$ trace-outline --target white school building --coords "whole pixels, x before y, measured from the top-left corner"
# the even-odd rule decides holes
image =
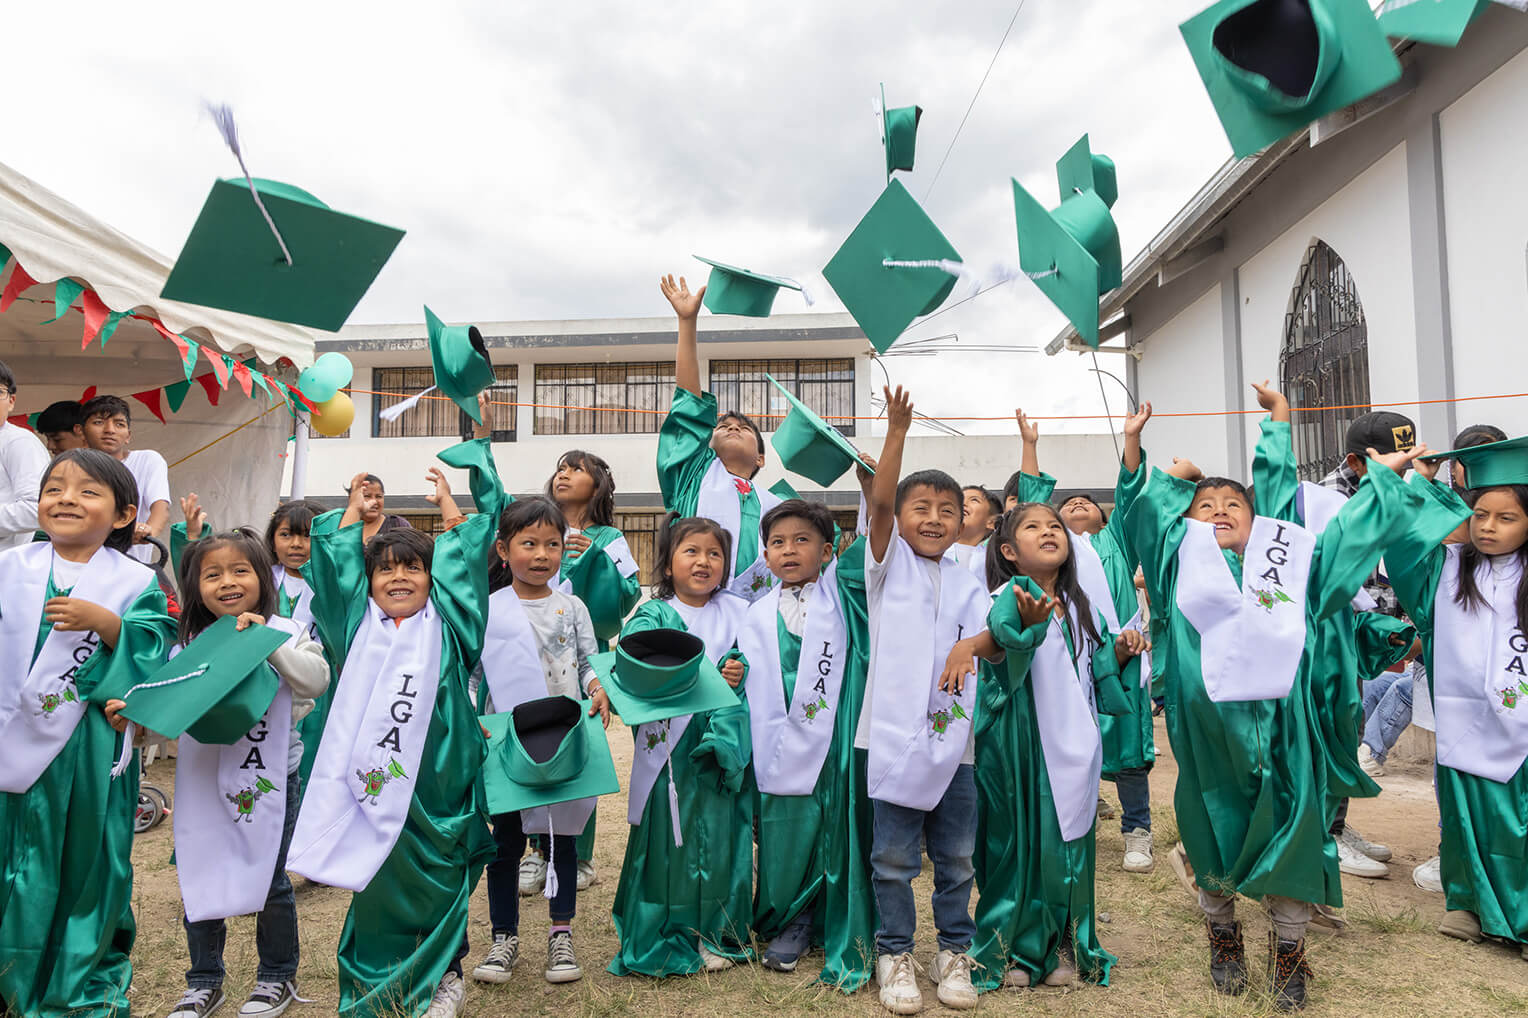
[[[1528,375],[1528,190],[1522,186],[1528,151],[1528,15],[1489,4],[1455,49],[1397,42],[1404,75],[1399,84],[1253,156],[1226,164],[1126,267],[1123,286],[1100,300],[1107,346],[1125,349],[1131,390],[1164,409],[1258,409],[1247,380],[1272,378],[1299,408],[1449,400],[1523,392]],[[1154,419],[1150,445],[1191,458],[1208,473],[1246,478],[1257,433],[1257,414]],[[1440,450],[1466,425],[1489,422],[1514,435],[1528,433],[1528,399],[1491,399],[1394,406],[1417,423],[1417,438]],[[1361,409],[1295,414],[1295,439],[1303,477],[1316,480],[1342,458],[1345,426]],[[1054,355],[1079,344],[1071,329],[1056,337],[1046,350]]]
[[[519,406],[493,406],[496,461],[507,489],[520,496],[540,493],[561,454],[574,448],[593,452],[611,463],[617,485],[617,519],[646,573],[663,509],[656,474],[657,432],[674,392],[675,319],[661,318],[478,323],[500,380],[489,397]],[[329,506],[342,505],[345,485],[361,470],[379,475],[386,486],[386,508],[425,530],[438,529],[438,513],[426,500],[426,472],[441,449],[469,432],[470,420],[449,401],[429,399],[389,423],[377,411],[434,384],[424,323],[398,325],[353,325],[317,343],[316,352],[341,351],[356,366],[351,390],[357,413],[349,431],[338,439],[313,436],[307,446],[304,494]],[[699,335],[703,383],[718,396],[720,407],[749,413],[768,434],[786,407],[764,376],[770,374],[872,456],[879,451],[884,430],[871,399],[881,383],[869,342],[848,314],[801,314],[754,318],[702,316]],[[961,482],[999,489],[1019,464],[1018,436],[959,436],[915,424],[905,453],[904,472],[937,466]],[[1067,464],[1066,481],[1109,501],[1118,467],[1113,444],[1107,434],[1046,436],[1043,451],[1048,461]],[[804,496],[825,499],[845,527],[853,528],[859,489],[851,471],[827,490],[792,474],[788,479]],[[786,476],[772,447],[758,479],[767,487]],[[456,501],[472,510],[464,476],[450,471]],[[293,457],[288,457],[285,490],[290,492]]]

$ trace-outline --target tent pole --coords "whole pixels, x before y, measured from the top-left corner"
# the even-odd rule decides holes
[[[292,474],[290,498],[294,500],[304,498],[306,487],[306,473],[309,437],[310,437],[308,412],[302,412],[297,415],[292,456]]]

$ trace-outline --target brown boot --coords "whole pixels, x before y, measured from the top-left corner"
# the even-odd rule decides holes
[[[1206,920],[1211,954],[1210,971],[1215,988],[1219,993],[1227,995],[1240,995],[1247,990],[1248,980],[1245,951],[1241,923],[1235,922],[1218,924]]]
[[[1269,937],[1270,949],[1269,971],[1270,981],[1270,992],[1277,1010],[1286,1012],[1302,1009],[1306,1001],[1308,982],[1313,976],[1306,957],[1306,943],[1304,938],[1294,941],[1278,938],[1276,932],[1270,931]]]
[[[1438,928],[1438,932],[1444,935],[1476,944],[1481,943],[1483,939],[1482,929],[1477,916],[1473,913],[1466,910],[1448,910]]]

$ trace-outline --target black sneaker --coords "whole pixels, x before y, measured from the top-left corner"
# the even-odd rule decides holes
[[[558,984],[576,981],[582,978],[583,972],[577,961],[573,948],[571,934],[566,931],[559,931],[550,936],[548,942],[548,956],[544,976],[548,983]]]
[[[510,934],[496,933],[490,950],[482,962],[472,970],[471,975],[475,981],[488,983],[501,984],[509,981],[518,958],[518,937]]]
[[[1210,948],[1210,971],[1215,988],[1219,993],[1227,995],[1241,995],[1247,990],[1248,977],[1242,927],[1239,922],[1215,923],[1206,921]]]
[[[781,972],[791,972],[795,970],[801,956],[807,953],[810,947],[811,931],[811,917],[799,917],[769,943],[762,958],[764,967]]]
[[[224,991],[219,988],[188,988],[180,1000],[169,1013],[167,1018],[206,1018],[221,1007],[225,1000]]]
[[[239,1011],[240,1018],[276,1018],[284,1013],[292,1003],[302,1000],[296,996],[295,984],[288,980],[283,981],[257,981],[248,998]]]
[[[1306,943],[1304,939],[1293,941],[1276,938],[1276,933],[1270,932],[1270,960],[1269,964],[1270,992],[1277,1010],[1287,1012],[1302,1009],[1306,1002],[1308,980],[1313,976],[1306,957]]]

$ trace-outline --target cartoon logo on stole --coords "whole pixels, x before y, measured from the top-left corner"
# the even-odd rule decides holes
[[[241,822],[253,823],[253,810],[259,799],[280,789],[263,776],[257,779],[254,786],[241,788],[234,794],[225,793],[225,798],[234,805],[235,810],[234,823]]]
[[[359,802],[376,804],[380,794],[393,779],[407,779],[407,774],[395,758],[390,758],[386,767],[376,767],[364,772],[358,769],[354,772],[364,789]]]

